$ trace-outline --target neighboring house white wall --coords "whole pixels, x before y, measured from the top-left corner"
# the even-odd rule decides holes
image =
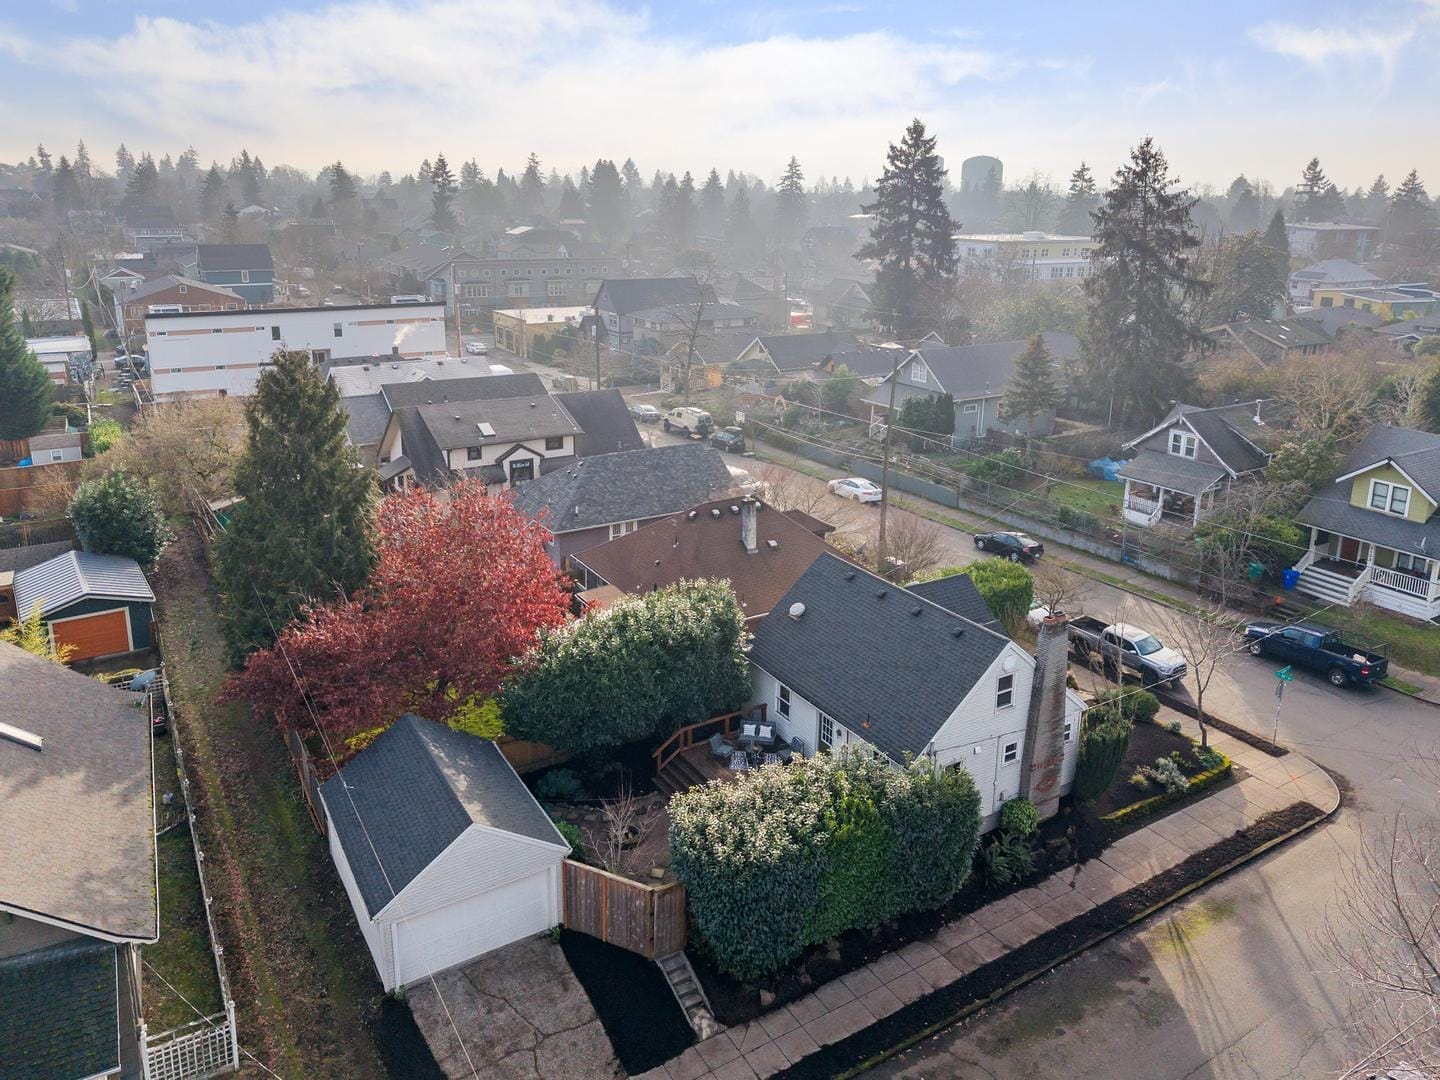
[[[309,350],[332,359],[392,355],[395,348],[406,358],[445,355],[446,337],[443,305],[375,305],[364,308],[320,308],[297,310],[256,310],[175,315],[146,315],[145,330],[154,395],[158,398],[252,393],[261,371],[278,349]]]
[[[982,828],[993,828],[1002,803],[1018,794],[1025,753],[1025,734],[1035,667],[1034,658],[1012,642],[998,657],[937,732],[925,752],[940,766],[964,766],[974,779],[981,796]],[[788,717],[782,711],[779,678],[752,663],[752,705],[767,704],[767,718],[775,721],[778,733],[786,739],[800,737],[808,756],[817,751],[820,723],[820,709],[790,688]],[[1082,702],[1075,694],[1067,693],[1066,713],[1069,729],[1059,794],[1068,792],[1073,781],[1078,752]],[[832,748],[866,742],[856,718],[836,717],[833,721]],[[996,705],[1001,675],[1013,675],[1009,706]],[[1014,745],[1013,759],[1007,761],[1006,747]]]
[[[481,446],[479,459],[470,459],[468,448],[456,448],[448,451],[448,463],[451,468],[459,470],[499,464],[508,466],[509,462],[528,457],[536,460],[574,456],[574,441],[572,436],[563,436],[561,447],[551,450],[545,449],[545,438],[541,437],[510,443],[498,443]]]

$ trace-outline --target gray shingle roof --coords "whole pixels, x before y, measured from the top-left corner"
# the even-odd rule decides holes
[[[782,372],[801,371],[815,366],[832,353],[855,350],[859,345],[858,338],[852,332],[828,330],[790,334],[764,335],[758,339],[778,370]]]
[[[340,406],[347,414],[346,426],[347,436],[352,445],[363,448],[373,446],[380,441],[388,425],[390,410],[381,394],[372,394],[340,398]]]
[[[168,274],[157,278],[134,290],[122,293],[119,298],[122,304],[128,304],[143,300],[152,295],[169,290],[181,285],[208,293],[221,295],[234,302],[245,304],[244,297],[225,286],[210,284],[177,274]]]
[[[607,279],[602,282],[597,298],[600,309],[627,316],[635,312],[669,305],[695,302],[700,290],[700,284],[694,276],[683,276],[652,278]],[[713,298],[714,290],[707,287],[708,297]]]
[[[1249,438],[1264,430],[1263,425],[1256,425],[1254,418],[1258,410],[1263,419],[1267,414],[1274,420],[1274,411],[1269,402],[1263,401],[1208,409],[1179,406],[1186,421],[1224,463],[1238,474],[1242,474],[1264,468],[1269,461],[1265,454]]]
[[[491,375],[488,358],[468,356],[406,359],[389,356],[376,356],[349,363],[332,363],[327,370],[328,377],[334,382],[341,397],[374,393],[393,387],[419,384],[418,400],[405,400],[405,404],[418,404],[432,399],[423,395],[438,392],[433,384],[440,381],[451,385],[444,391],[455,395],[462,392],[462,383],[473,388],[463,390],[468,400],[483,396],[504,397],[544,391],[539,376],[529,372],[506,375]],[[487,388],[480,388],[482,380],[509,380]]]
[[[467,376],[388,384],[383,385],[380,390],[391,409],[448,401],[458,402],[541,396],[547,393],[539,376],[532,372],[497,375]]]
[[[1350,455],[1340,475],[1344,475],[1377,462],[1392,461],[1416,482],[1435,500],[1440,501],[1440,435],[1386,424],[1378,424],[1373,426],[1362,441]]]
[[[642,520],[682,511],[730,490],[734,482],[720,452],[702,442],[645,448],[582,458],[559,470],[520,485],[514,497],[517,508],[532,519],[545,512],[545,524],[552,532],[563,533],[631,520]]]
[[[750,655],[752,661],[894,760],[920,753],[1010,641],[1006,638],[829,554],[819,556],[756,629]],[[805,606],[798,621],[787,614],[796,602]]]
[[[131,601],[154,602],[155,596],[138,564],[128,557],[69,551],[45,562],[15,574],[14,592],[17,611],[28,615],[38,602],[43,616],[82,599],[97,598]]]
[[[567,844],[494,743],[407,713],[321,787],[320,791],[369,914],[376,915],[473,823],[569,849]]]
[[[1142,450],[1136,457],[1125,462],[1115,473],[1119,477],[1192,495],[1198,495],[1221,481],[1228,475],[1222,467],[1152,450]]]
[[[174,211],[169,205],[159,204],[147,204],[143,205],[123,205],[117,212],[117,218],[132,229],[177,228],[178,222]]]
[[[68,542],[55,542],[24,547],[0,549],[0,572],[7,571],[18,572],[45,562],[73,549],[73,545]]]
[[[116,945],[91,938],[78,938],[0,960],[0,1075],[7,1080],[54,1080],[105,1075],[120,1068]]]
[[[0,720],[41,737],[41,751],[0,737],[0,902],[106,935],[139,940],[153,939],[157,930],[149,717],[133,705],[130,695],[6,644],[0,644]]]
[[[1350,481],[1323,491],[1308,502],[1296,516],[1296,521],[1316,528],[1432,559],[1440,552],[1440,516],[1432,517],[1428,523],[1420,524],[1398,516],[1353,506],[1348,501]]]
[[[414,409],[431,434],[437,446],[443,450],[547,437],[579,434],[580,428],[554,399],[544,393],[530,397],[443,403],[419,406]],[[478,424],[489,424],[495,430],[493,435],[483,434]]]
[[[420,416],[417,407],[398,409],[392,417],[400,432],[404,453],[401,457],[407,458],[417,477],[422,483],[434,483],[444,480],[450,472],[446,456],[438,446],[428,427]]]
[[[201,244],[196,247],[197,265],[202,272],[221,272],[247,270],[273,271],[273,261],[268,244]]]
[[[965,574],[953,574],[948,576],[906,586],[909,591],[973,622],[1000,633],[1004,633],[1003,628],[976,587],[971,577]]]
[[[922,346],[920,351],[927,365],[939,381],[943,390],[957,399],[1002,395],[1012,375],[1015,361],[1028,344],[1028,338],[1008,341],[964,346]],[[1079,355],[1079,342],[1074,335],[1047,331],[1043,337],[1057,364]]]
[[[555,394],[555,398],[580,427],[582,434],[576,437],[576,454],[581,457],[640,449],[646,446],[620,392],[614,389],[567,392]]]
[[[1383,320],[1378,315],[1355,308],[1336,307],[1307,308],[1294,316],[1294,321],[1307,323],[1315,326],[1333,338],[1344,328],[1357,324],[1369,328],[1378,327]]]

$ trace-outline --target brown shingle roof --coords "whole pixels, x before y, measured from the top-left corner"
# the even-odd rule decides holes
[[[627,535],[588,550],[573,558],[605,581],[629,593],[642,594],[686,579],[729,580],[748,618],[766,614],[820,554],[834,550],[796,519],[760,503],[757,513],[758,553],[747,554],[741,537],[740,500],[724,499],[703,503],[687,512],[670,515]]]

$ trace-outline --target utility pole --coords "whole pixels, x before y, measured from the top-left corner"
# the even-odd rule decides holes
[[[898,372],[905,362],[906,354],[903,347],[890,375],[890,390],[883,442],[880,514],[877,543],[877,572],[884,575],[885,571],[889,474],[891,455],[891,441],[895,418],[896,386],[898,382]]]
[[[598,292],[593,305],[594,322],[595,360],[594,389],[598,390],[600,386],[601,368],[600,317],[598,305]]]

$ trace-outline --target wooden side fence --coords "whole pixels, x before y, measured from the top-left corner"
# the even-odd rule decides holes
[[[502,735],[496,742],[504,757],[518,773],[525,773],[568,761],[573,755],[567,751],[560,751],[546,744],[516,739]]]
[[[569,928],[652,959],[680,951],[686,945],[687,915],[685,888],[678,883],[657,886],[635,881],[568,859],[563,866],[563,923]]]
[[[310,753],[302,738],[295,729],[285,731],[285,741],[289,749],[312,820],[321,835],[326,836],[326,819],[320,795],[320,782],[316,773]]]

